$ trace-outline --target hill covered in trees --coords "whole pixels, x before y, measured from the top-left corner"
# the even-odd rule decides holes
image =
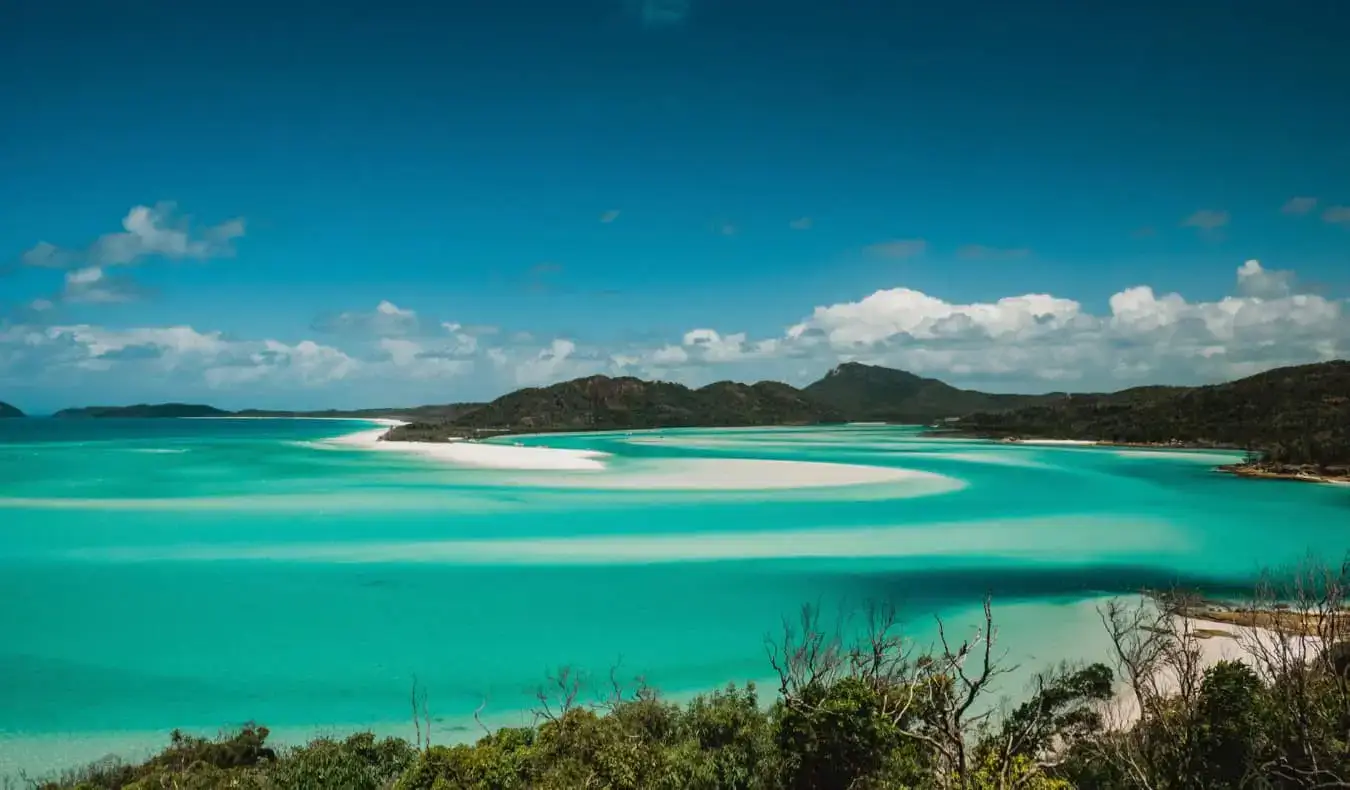
[[[447,420],[458,417],[482,405],[478,403],[457,403],[401,408],[380,408],[349,410],[332,409],[315,411],[295,410],[270,410],[252,409],[229,411],[207,405],[166,403],[162,404],[142,404],[130,406],[98,406],[64,409],[53,416],[64,418],[170,418],[203,417],[312,418],[379,418]]]
[[[960,432],[994,438],[1006,437],[1080,439],[1120,443],[1181,444],[1248,449],[1261,456],[1262,464],[1272,468],[1305,466],[1350,473],[1350,362],[1337,361],[1276,369],[1228,383],[1199,387],[1145,387],[1104,395],[1071,395],[1011,411],[975,413],[957,422]]]
[[[165,403],[161,404],[140,404],[129,406],[94,406],[64,409],[57,412],[52,416],[61,418],[158,418],[213,417],[229,416],[230,412],[206,405],[198,404]]]
[[[16,407],[0,401],[0,418],[17,418],[25,416],[23,412]]]
[[[993,394],[956,388],[939,380],[920,376],[900,370],[851,362],[834,367],[823,378],[803,388],[804,394],[839,411],[853,421],[880,421],[898,423],[925,424],[944,418],[957,417],[975,412],[1011,409],[1054,400],[1062,395]]]
[[[593,376],[544,387],[518,390],[449,421],[420,421],[394,429],[386,438],[393,440],[435,440],[482,433],[582,431],[682,427],[708,427],[809,424],[844,421],[845,415],[788,385],[776,382],[762,382],[751,385],[723,381],[694,389],[675,383],[646,381],[630,377]]]

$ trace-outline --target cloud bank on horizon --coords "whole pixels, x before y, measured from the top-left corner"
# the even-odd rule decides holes
[[[664,339],[608,344],[567,336],[543,338],[508,327],[462,325],[451,315],[423,315],[384,298],[367,307],[317,316],[307,337],[285,339],[245,336],[189,325],[115,327],[62,321],[65,305],[87,301],[120,302],[135,298],[130,280],[113,287],[108,270],[152,259],[204,259],[234,254],[232,243],[244,235],[244,220],[231,220],[194,234],[168,205],[135,207],[125,216],[122,232],[102,236],[81,251],[39,243],[22,255],[28,267],[62,270],[64,290],[0,323],[0,379],[10,393],[97,393],[103,401],[203,399],[228,405],[371,406],[488,398],[515,387],[542,385],[586,375],[629,375],[698,385],[721,379],[778,379],[803,384],[844,360],[897,367],[952,382],[1015,391],[1116,389],[1144,383],[1189,384],[1231,379],[1274,367],[1350,356],[1350,314],[1346,300],[1327,297],[1301,285],[1294,272],[1248,260],[1236,267],[1230,295],[1212,301],[1192,300],[1142,284],[1107,295],[1105,311],[1094,312],[1078,301],[1045,293],[1014,294],[989,302],[959,303],[901,285],[889,285],[850,301],[801,307],[798,321],[757,336],[733,325],[695,326]],[[921,239],[880,242],[868,249],[883,257],[904,259],[926,251]],[[1020,259],[1026,251],[976,247],[957,254]]]

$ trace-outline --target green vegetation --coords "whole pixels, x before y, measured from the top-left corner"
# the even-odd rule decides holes
[[[1086,439],[1120,443],[1177,444],[1248,449],[1252,454],[1251,465],[1260,469],[1350,474],[1350,362],[1338,361],[1273,370],[1229,383],[1202,387],[1154,387],[1126,390],[1115,394],[1062,396],[1055,402],[999,413],[977,413],[959,420],[960,432],[987,437],[1020,437]]]
[[[809,424],[844,421],[843,414],[817,402],[787,384],[767,382],[749,385],[723,381],[696,389],[669,382],[649,382],[630,377],[616,378],[595,376],[538,388],[526,388],[504,396],[453,420],[442,422],[424,421],[396,428],[386,437],[391,440],[437,441],[448,438],[510,432],[586,431],[700,426],[704,427]]]
[[[234,412],[233,416],[243,417],[304,418],[356,418],[360,419],[383,418],[409,420],[452,420],[484,404],[478,403],[453,403],[440,405],[429,405],[401,408],[380,408],[345,410],[333,409],[314,411],[248,409]]]
[[[1242,641],[1243,661],[1205,662],[1202,641],[1234,638],[1179,616],[1196,602],[1179,594],[1103,605],[1100,614],[1114,646],[1111,664],[1061,665],[1037,676],[1017,705],[997,704],[1003,674],[991,605],[975,633],[956,635],[941,627],[935,648],[920,655],[900,633],[892,610],[871,608],[861,629],[827,629],[812,608],[768,644],[769,661],[779,680],[769,706],[754,687],[733,685],[677,706],[639,682],[628,689],[611,675],[601,694],[573,671],[557,671],[539,693],[535,725],[488,732],[474,744],[437,745],[424,697],[413,694],[415,742],[362,733],[291,748],[268,748],[266,728],[251,725],[214,741],[174,734],[167,749],[142,764],[99,763],[33,786],[47,790],[353,788],[391,790],[631,788],[789,790],[849,788],[935,790],[1064,790],[1215,790],[1346,787],[1350,774],[1350,651],[1344,650],[1344,590],[1350,575],[1343,569],[1292,574],[1282,587],[1264,586],[1253,606],[1302,613],[1301,621],[1321,623],[1311,636],[1276,629]]]
[[[9,404],[0,401],[0,418],[14,418],[25,417],[24,413],[17,408]]]
[[[56,412],[54,416],[60,418],[181,418],[230,416],[229,412],[206,405],[197,404],[165,403],[163,404],[142,404],[120,407],[98,406],[64,409]]]
[[[853,362],[836,366],[823,378],[803,388],[806,395],[839,411],[852,421],[879,421],[913,424],[926,424],[939,420],[978,412],[1011,409],[1057,400],[1064,395],[1036,395],[992,394],[955,388],[939,380],[921,377],[909,372]]]
[[[401,408],[383,408],[348,410],[333,409],[317,411],[248,409],[232,412],[206,405],[167,403],[163,404],[142,404],[122,407],[98,406],[64,409],[53,416],[65,418],[171,418],[216,417],[335,418],[384,418],[438,420],[452,420],[482,405],[477,403],[459,403]],[[0,407],[0,416],[22,416],[21,414],[5,415]]]

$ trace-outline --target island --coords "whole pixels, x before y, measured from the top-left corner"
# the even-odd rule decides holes
[[[1276,369],[1228,383],[1197,387],[1143,386],[1110,393],[1001,394],[962,389],[905,371],[853,362],[841,364],[802,389],[774,380],[751,384],[723,381],[696,388],[670,382],[598,375],[511,392],[488,403],[462,402],[402,408],[315,411],[259,410],[227,411],[210,406],[178,403],[65,409],[56,417],[276,417],[390,419],[405,421],[383,437],[388,441],[446,442],[510,434],[672,428],[835,424],[855,422],[925,425],[934,433],[1000,440],[1069,440],[1136,446],[1237,449],[1246,453],[1243,461],[1219,468],[1246,477],[1320,481],[1350,481],[1350,361],[1331,361]]]
[[[130,419],[153,418],[194,418],[228,416],[229,412],[206,405],[174,403],[140,404],[122,407],[104,406],[94,406],[64,409],[57,412],[52,416],[59,418],[126,418]]]
[[[331,409],[318,411],[249,409],[237,411],[230,411],[202,404],[164,403],[160,404],[140,404],[129,406],[93,406],[63,409],[52,415],[59,418],[114,418],[137,419],[186,418],[296,418],[319,419],[451,419],[481,405],[477,403],[458,403],[401,408],[379,408],[348,410]]]
[[[16,407],[4,402],[0,402],[0,418],[20,418],[26,415]]]
[[[1350,481],[1350,361],[1334,361],[1275,369],[1229,383],[1197,387],[1141,387],[1110,394],[1062,396],[1051,401],[1005,411],[978,412],[942,426],[937,432],[1004,440],[1039,439],[1081,440],[1124,445],[1237,449],[1245,452],[1242,462],[1220,467],[1223,471],[1250,477],[1314,481]]]

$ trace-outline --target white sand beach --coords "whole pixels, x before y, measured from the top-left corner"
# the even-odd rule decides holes
[[[1093,440],[1047,439],[1015,439],[1008,442],[1015,444],[1037,445],[1054,446],[1058,445],[1067,446],[1093,446],[1101,443]]]
[[[593,471],[606,469],[603,460],[608,454],[596,451],[501,445],[466,441],[444,442],[421,442],[381,441],[389,428],[363,431],[327,440],[327,444],[388,452],[398,452],[423,456],[459,465],[484,469],[583,471]]]
[[[962,487],[963,483],[939,474],[899,468],[849,464],[753,459],[664,459],[657,465],[639,465],[630,469],[611,469],[606,462],[610,455],[600,451],[507,445],[466,441],[426,442],[381,441],[389,429],[378,428],[325,440],[326,445],[413,454],[467,467],[519,471],[584,472],[610,471],[605,475],[553,475],[502,482],[529,485],[599,489],[664,490],[742,490],[793,489],[912,482],[926,483],[952,489]]]

